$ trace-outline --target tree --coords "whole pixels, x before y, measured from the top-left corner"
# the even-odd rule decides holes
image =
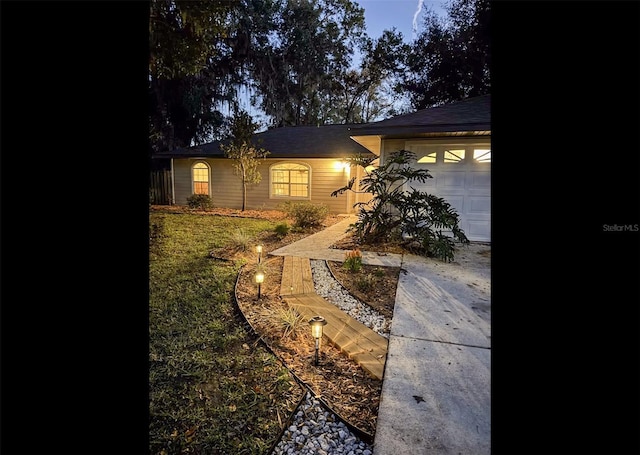
[[[252,144],[252,135],[260,126],[253,121],[250,115],[245,111],[239,111],[233,116],[230,126],[229,139],[229,143],[220,145],[227,158],[233,159],[234,174],[238,176],[242,183],[243,194],[242,207],[242,211],[246,210],[247,188],[249,185],[258,184],[261,180],[261,175],[258,169],[260,163],[270,152]]]
[[[408,52],[408,45],[403,43],[402,34],[394,29],[390,30],[385,30],[380,38],[374,39],[367,37],[363,39],[361,51],[363,55],[359,71],[353,70],[349,71],[336,80],[340,89],[338,99],[333,104],[339,106],[338,111],[341,123],[364,123],[369,122],[389,109],[394,103],[396,95],[385,89],[390,79],[397,74],[402,74],[403,70],[400,56]]]
[[[336,83],[348,71],[352,54],[364,33],[364,10],[350,0],[287,0],[271,37],[261,45],[252,63],[252,74],[257,92],[255,99],[265,113],[272,118],[272,126],[313,125],[332,122],[337,116],[334,109],[339,88]]]
[[[464,243],[470,242],[459,225],[459,216],[450,204],[442,198],[412,188],[405,192],[405,185],[415,181],[423,183],[432,177],[426,169],[414,169],[409,166],[415,160],[415,153],[405,150],[400,150],[390,154],[383,165],[367,173],[360,183],[360,189],[354,189],[355,178],[351,179],[347,185],[331,193],[333,198],[347,191],[369,193],[373,196],[369,202],[358,202],[352,207],[360,209],[358,221],[350,228],[359,243],[364,244],[393,241],[404,242],[407,247],[417,246],[418,252],[447,261],[453,260],[455,245],[454,240]],[[359,165],[366,169],[374,158],[362,157],[353,157],[351,165]]]
[[[150,138],[152,153],[179,147],[186,147],[215,139],[226,119],[221,110],[225,104],[232,109],[237,107],[237,89],[246,83],[244,70],[250,55],[250,30],[254,30],[255,40],[269,33],[265,28],[252,23],[250,19],[265,14],[267,18],[274,12],[265,8],[254,8],[254,3],[265,3],[236,0],[203,1],[199,0],[151,0],[150,5],[149,38],[150,54],[149,71]]]
[[[389,76],[403,69],[398,58],[406,52],[400,33],[386,30],[378,40],[368,38],[364,30],[364,10],[354,0],[151,0],[150,5],[149,40],[150,49],[149,72],[150,139],[151,153],[196,145],[219,139],[228,115],[241,107],[238,94],[241,89],[252,89],[252,105],[261,109],[269,118],[269,126],[308,125],[366,122],[389,110],[391,92],[383,93],[388,84]],[[364,62],[358,70],[351,69],[351,60],[357,48],[364,54]]]
[[[424,16],[424,30],[412,44],[410,52],[404,57],[407,70],[397,89],[408,92],[414,109],[422,109],[460,100],[466,98],[490,93],[490,2],[486,0],[451,0],[446,7],[448,18],[442,18],[428,8]]]

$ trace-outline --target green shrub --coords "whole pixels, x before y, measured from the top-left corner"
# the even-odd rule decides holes
[[[207,195],[203,194],[193,194],[187,198],[187,204],[189,208],[194,209],[206,210],[213,207],[213,203],[211,198]]]
[[[290,229],[289,225],[286,223],[279,223],[274,229],[275,232],[279,238],[283,238],[284,237],[289,233]]]
[[[372,289],[376,285],[377,281],[373,274],[369,273],[361,276],[356,280],[356,286],[361,292],[366,292]]]
[[[362,268],[362,255],[359,249],[349,251],[345,253],[345,260],[342,267],[353,273],[359,272]]]
[[[234,248],[241,251],[247,251],[253,239],[252,236],[242,229],[238,228],[231,234],[230,241],[233,247]]]
[[[319,226],[326,218],[329,212],[328,206],[321,204],[317,204],[309,202],[295,202],[287,201],[281,205],[283,211],[290,217],[294,219],[294,226],[300,228],[305,228]]]
[[[286,338],[297,339],[299,334],[305,327],[305,318],[292,308],[280,309],[277,311],[276,322],[282,327],[283,331],[281,338]]]

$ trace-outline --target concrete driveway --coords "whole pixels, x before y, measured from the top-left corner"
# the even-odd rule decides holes
[[[456,454],[489,455],[491,451],[490,436],[491,428],[490,365],[491,361],[490,246],[481,244],[473,244],[458,251],[455,263],[446,263],[418,256],[404,255],[402,262],[403,269],[397,291],[374,445],[374,455],[433,455]]]

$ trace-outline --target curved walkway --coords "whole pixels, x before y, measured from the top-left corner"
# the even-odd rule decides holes
[[[490,363],[491,359],[490,300],[490,259],[477,254],[490,247],[474,244],[457,252],[455,263],[446,263],[419,256],[363,252],[363,263],[402,267],[396,295],[375,438],[373,455],[409,455],[490,454]],[[273,255],[288,255],[343,262],[345,251],[328,248],[345,235],[347,227],[356,221],[356,216],[345,216],[344,220],[320,232],[269,253]]]

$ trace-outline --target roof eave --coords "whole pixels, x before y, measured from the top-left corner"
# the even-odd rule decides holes
[[[490,123],[474,123],[472,124],[461,124],[453,125],[449,124],[397,126],[374,126],[354,128],[351,133],[352,136],[371,136],[375,135],[383,137],[397,136],[400,137],[424,133],[449,133],[453,134],[466,133],[475,133],[481,131],[490,131],[491,127]]]

